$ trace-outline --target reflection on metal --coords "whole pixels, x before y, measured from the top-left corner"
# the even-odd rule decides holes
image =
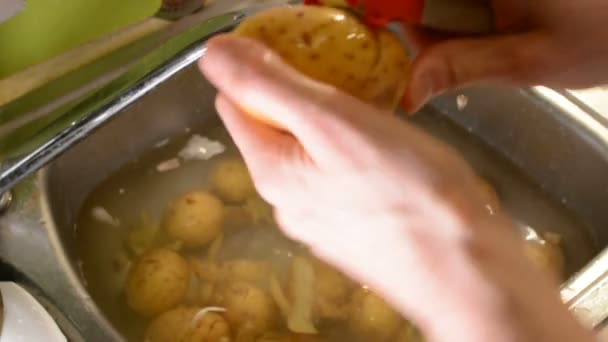
[[[170,51],[175,45],[168,44],[137,64],[131,71],[107,85],[86,101],[77,106],[72,112],[83,112],[82,118],[74,122],[55,136],[36,149],[12,162],[7,160],[8,166],[0,170],[0,192],[5,192],[46,164],[77,142],[81,140],[152,89],[198,59],[204,54],[205,48],[203,42],[212,35],[232,29],[243,17],[244,13],[234,13],[212,19],[207,23],[209,27],[205,35],[196,37],[180,37],[184,39],[191,39],[186,48],[180,51]]]
[[[562,300],[566,303],[573,313],[585,324],[590,327],[597,327],[608,318],[608,250],[605,250],[575,276],[562,286],[561,291]]]

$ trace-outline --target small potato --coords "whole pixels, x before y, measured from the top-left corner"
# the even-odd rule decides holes
[[[245,211],[248,213],[253,224],[259,225],[262,224],[274,224],[273,207],[259,196],[254,196],[247,198],[244,207]]]
[[[384,29],[370,28],[349,12],[340,9],[318,6],[292,6],[271,8],[253,15],[240,24],[234,34],[259,40],[274,50],[288,63],[296,69],[314,79],[329,84],[382,109],[395,109],[403,95],[408,81],[410,70],[410,59],[399,39],[392,33]],[[279,126],[261,113],[250,113],[255,117],[272,125]]]
[[[369,291],[364,289],[358,289],[353,296],[349,320],[349,325],[352,332],[358,335],[374,341],[386,341],[395,337],[403,321],[402,317],[394,310],[381,298]]]
[[[224,201],[230,203],[243,203],[247,198],[257,194],[252,180],[248,170],[244,162],[238,158],[231,158],[220,161],[211,174],[211,186],[214,192]]]
[[[191,272],[186,261],[179,254],[167,249],[156,249],[143,254],[130,269],[127,279],[126,292],[128,304],[133,310],[142,315],[149,316],[157,314],[172,308],[179,304],[184,298],[187,293],[190,283]]]
[[[317,319],[342,320],[347,318],[349,309],[348,305],[353,288],[353,283],[345,276],[327,264],[317,261],[315,264],[315,290],[316,294],[314,308],[314,314]]]
[[[525,241],[525,252],[527,256],[531,261],[534,264],[540,269],[559,282],[563,281],[565,276],[565,259],[559,243],[558,239],[546,238],[543,240],[531,240]]]
[[[150,342],[201,342],[205,341],[214,342],[230,342],[230,329],[226,320],[219,314],[212,312],[205,312],[206,309],[191,307],[178,307],[178,308],[165,312],[152,321],[146,330],[145,341]]]
[[[271,333],[273,332],[265,334],[260,338],[255,341],[258,342],[319,342],[323,340],[317,335],[304,334],[286,333]]]
[[[420,332],[415,326],[408,322],[407,321],[399,331],[395,340],[395,342],[424,342],[425,340]]]
[[[163,219],[163,226],[165,230],[171,238],[181,241],[186,247],[190,248],[201,247],[211,242],[219,236],[222,232],[224,217],[224,207],[221,201],[213,195],[207,192],[201,191],[197,191],[184,194],[179,198],[170,206]]]
[[[225,318],[217,313],[206,311],[208,309],[199,309],[193,319],[190,328],[182,341],[185,342],[230,342],[231,334],[229,325]]]
[[[237,331],[237,335],[259,336],[273,327],[277,321],[278,313],[277,309],[271,297],[261,289],[252,284],[246,282],[238,281],[227,284],[224,288],[219,289],[213,301],[214,305],[222,307],[226,309],[226,318],[233,328]]]
[[[182,341],[191,324],[193,318],[198,310],[195,308],[179,307],[172,310],[165,312],[153,320],[147,328],[145,335],[145,341],[152,342],[167,342]]]

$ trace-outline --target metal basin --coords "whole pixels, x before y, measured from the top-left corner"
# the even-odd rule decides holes
[[[122,340],[130,334],[118,312],[120,295],[115,288],[104,283],[87,285],[80,272],[82,248],[101,248],[108,251],[99,255],[101,264],[111,265],[119,242],[119,232],[110,230],[100,233],[95,245],[86,245],[77,230],[77,218],[87,198],[97,186],[121,168],[153,151],[158,141],[183,135],[185,127],[204,134],[222,129],[213,107],[214,90],[192,65],[205,48],[192,46],[165,58],[167,63],[106,98],[95,107],[91,121],[77,122],[76,126],[82,128],[77,139],[70,140],[69,149],[50,164],[13,188],[13,204],[0,218],[0,255],[8,270],[37,295],[55,316],[71,340],[102,341]],[[608,246],[608,213],[604,207],[608,200],[608,186],[604,178],[608,171],[608,154],[607,127],[601,119],[561,93],[543,88],[523,89],[487,88],[483,87],[446,95],[434,102],[411,121],[459,148],[482,175],[495,184],[507,207],[517,218],[536,228],[554,230],[563,235],[570,279],[562,288],[563,299],[591,326],[598,326],[606,317],[601,296],[606,260],[600,252]],[[462,107],[465,96],[468,104]]]

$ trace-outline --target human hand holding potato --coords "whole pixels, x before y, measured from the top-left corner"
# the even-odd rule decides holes
[[[508,219],[500,212],[491,216],[484,204],[487,195],[479,185],[479,179],[463,159],[451,148],[395,116],[385,115],[376,107],[303,75],[266,47],[250,39],[223,36],[211,40],[200,66],[208,80],[220,90],[215,106],[248,165],[259,193],[273,206],[280,226],[289,236],[308,245],[315,254],[337,266],[348,276],[369,286],[401,314],[412,319],[428,338],[435,341],[485,341],[541,340],[558,342],[591,340],[589,334],[581,328],[553,294],[554,284],[547,278],[537,276],[534,269],[525,258],[522,245]],[[262,113],[289,133],[278,131],[252,118],[249,111]],[[436,314],[450,311],[450,316]]]

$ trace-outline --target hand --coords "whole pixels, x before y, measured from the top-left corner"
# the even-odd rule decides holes
[[[284,64],[277,55],[252,40],[234,37],[219,37],[210,41],[206,55],[199,63],[203,73],[219,90],[216,106],[225,124],[243,155],[261,195],[275,207],[275,214],[281,227],[289,236],[306,244],[319,256],[332,263],[355,279],[372,287],[405,315],[415,321],[432,341],[585,341],[588,337],[554,295],[550,281],[538,276],[525,259],[514,229],[502,215],[491,216],[484,210],[476,176],[468,165],[453,149],[387,112],[381,112],[333,88],[311,80]],[[280,132],[253,119],[241,109],[263,113],[290,132]]]
[[[411,27],[407,29],[410,40],[419,51],[413,66],[412,80],[405,97],[405,103],[408,110],[414,112],[432,97],[448,90],[476,83],[488,82],[514,86],[542,85],[567,88],[583,88],[608,83],[608,30],[604,29],[608,18],[608,2],[601,0],[492,0],[495,16],[495,34],[481,37],[455,37],[449,38]]]

